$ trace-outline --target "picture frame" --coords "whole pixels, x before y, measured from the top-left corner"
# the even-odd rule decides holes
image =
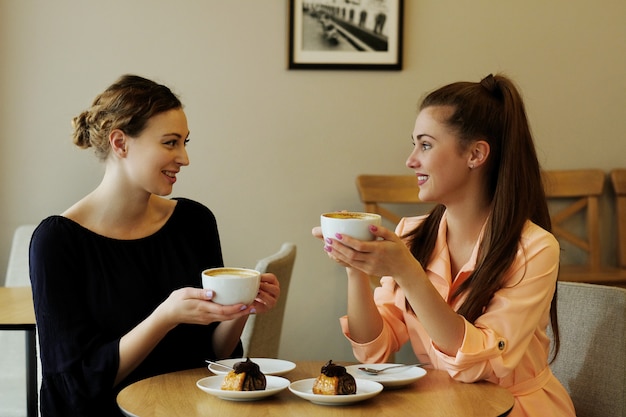
[[[293,70],[402,70],[403,18],[404,0],[289,0],[290,11],[289,22],[289,60],[288,69]]]

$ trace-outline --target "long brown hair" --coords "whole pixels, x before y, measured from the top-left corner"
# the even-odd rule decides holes
[[[540,168],[522,99],[514,83],[503,75],[488,75],[480,83],[458,82],[442,87],[428,94],[421,103],[419,110],[433,106],[448,106],[453,110],[446,124],[457,133],[462,148],[478,138],[486,140],[490,146],[490,154],[486,164],[487,191],[492,208],[479,249],[476,267],[470,276],[454,293],[453,298],[467,290],[467,296],[457,312],[473,323],[481,315],[495,293],[502,287],[506,272],[514,261],[524,225],[528,219],[551,233],[551,222],[542,182]],[[421,225],[406,235],[412,253],[422,265],[427,265],[431,257],[437,237],[438,228],[445,209],[444,205],[436,205]],[[555,343],[554,355],[559,351],[559,336],[556,309],[556,290],[552,302],[550,314]]]

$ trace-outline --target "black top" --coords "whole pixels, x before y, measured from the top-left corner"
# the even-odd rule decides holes
[[[33,234],[30,249],[30,270],[39,338],[42,367],[41,408],[42,416],[121,416],[114,397],[122,388],[135,381],[158,374],[204,366],[204,359],[216,359],[210,342],[216,323],[208,326],[194,325],[181,325],[169,332],[143,362],[120,384],[113,386],[119,363],[119,339],[144,319],[174,290],[183,287],[202,287],[201,272],[207,268],[224,266],[216,221],[212,212],[202,204],[186,199],[177,199],[176,208],[164,226],[151,236],[134,240],[117,240],[99,235],[62,216],[51,216],[42,221]],[[232,356],[239,357],[243,354],[240,344]]]

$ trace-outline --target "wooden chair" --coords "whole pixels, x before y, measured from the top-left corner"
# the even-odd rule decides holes
[[[617,230],[618,266],[620,270],[620,274],[626,279],[626,169],[615,169],[610,172],[611,181],[615,195],[616,206],[615,213]]]
[[[564,281],[583,282],[610,285],[626,285],[626,274],[620,273],[618,268],[603,266],[601,256],[600,223],[599,200],[603,192],[606,179],[606,175],[602,170],[594,169],[543,171],[543,178],[546,196],[551,207],[551,213],[553,232],[561,244],[562,254],[559,280]],[[571,258],[580,258],[582,253],[583,262],[573,262]],[[564,205],[556,209],[553,208],[559,204]]]
[[[288,291],[296,256],[296,245],[289,242],[284,242],[279,251],[258,261],[255,269],[262,273],[274,273],[279,281],[281,289],[281,295],[275,307],[266,313],[259,315],[250,315],[243,330],[241,338],[244,350],[244,357],[258,357],[277,358],[279,353],[279,347]]]
[[[417,204],[422,203],[418,198],[419,189],[415,175],[359,175],[356,180],[356,183],[360,198],[363,203],[366,212],[375,213],[379,214],[384,218],[390,221],[395,225],[403,217],[387,208],[381,204]]]
[[[546,171],[542,172],[545,192],[549,203],[553,203],[558,200],[567,205],[558,211],[552,210],[551,214],[553,233],[560,241],[574,246],[586,253],[586,260],[582,265],[582,269],[599,270],[601,263],[599,212],[599,198],[603,191],[605,180],[605,173],[600,170],[591,169],[587,170]],[[576,216],[582,215],[584,222],[584,232],[578,234],[574,229]]]

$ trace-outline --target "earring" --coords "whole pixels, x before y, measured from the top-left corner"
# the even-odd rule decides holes
[[[470,164],[469,168],[472,169],[474,169],[474,164]]]

